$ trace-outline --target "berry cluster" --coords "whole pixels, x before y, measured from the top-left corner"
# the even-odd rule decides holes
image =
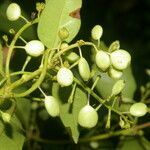
[[[72,85],[74,81],[74,74],[71,70],[70,64],[74,64],[72,66],[78,66],[78,72],[80,76],[85,83],[90,80],[91,76],[91,72],[90,67],[86,59],[82,55],[81,49],[82,43],[80,46],[79,42],[76,47],[79,49],[79,56],[76,52],[72,52],[66,53],[70,50],[68,43],[64,42],[69,35],[69,34],[66,28],[62,28],[58,33],[61,41],[60,47],[58,48],[58,52],[65,50],[63,54],[63,59],[61,55],[57,58],[58,64],[54,65],[54,68],[56,72],[56,79],[60,86],[64,87]],[[119,79],[122,75],[124,70],[129,66],[131,62],[131,58],[130,54],[126,51],[120,48],[118,41],[112,43],[107,51],[101,50],[99,47],[100,39],[103,33],[103,29],[100,25],[96,25],[91,31],[91,35],[93,39],[98,41],[98,46],[95,46],[96,48],[95,62],[98,68],[103,72],[107,72],[110,77],[115,79]],[[80,126],[87,128],[91,128],[97,125],[98,119],[98,114],[96,109],[94,109],[89,103],[83,107],[79,112],[78,117],[78,122]],[[26,43],[26,45],[22,47],[26,52],[29,55],[33,57],[37,57],[44,54],[45,48],[44,44],[38,40],[33,40]],[[60,115],[60,109],[59,102],[52,96],[48,96],[44,95],[45,97],[44,102],[45,108],[50,116],[55,117]],[[15,21],[21,17],[21,10],[19,4],[13,3],[8,6],[6,13],[7,17],[10,21]],[[130,110],[130,114],[137,117],[143,116],[148,112],[147,106],[143,103],[136,103],[131,106]],[[123,90],[125,83],[123,80],[119,80],[114,86],[112,90],[112,96],[117,96]],[[65,66],[65,61],[68,61],[70,63],[69,66]],[[86,43],[83,42],[83,46],[87,44]],[[55,56],[58,54],[54,55]]]

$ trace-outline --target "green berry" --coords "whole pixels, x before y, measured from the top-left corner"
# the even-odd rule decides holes
[[[114,68],[119,69],[117,70],[122,70],[126,69],[129,65],[131,61],[131,57],[129,53],[127,51],[123,50],[119,49],[121,50],[117,50],[111,53],[110,56],[111,62]]]
[[[37,57],[43,54],[45,48],[44,47],[43,43],[41,41],[37,40],[33,40],[29,42],[28,42],[25,47],[25,49],[27,53],[28,54],[34,57]]]
[[[49,115],[53,117],[59,116],[60,112],[60,109],[58,101],[52,96],[46,96],[44,100],[45,107]]]
[[[120,93],[121,93],[125,86],[125,81],[123,80],[118,80],[114,85],[112,89],[112,95],[114,95],[114,96],[119,94]]]
[[[85,58],[84,59],[83,57],[79,59],[78,67],[79,73],[82,78],[84,81],[88,81],[90,77],[90,68],[88,63]]]
[[[119,79],[123,74],[123,72],[119,70],[117,70],[113,68],[109,68],[109,69],[108,73],[111,78],[115,79]]]
[[[91,33],[92,38],[95,40],[96,40],[100,39],[103,33],[103,30],[101,26],[99,25],[95,25],[92,30]]]
[[[68,86],[72,84],[73,80],[73,74],[68,68],[64,67],[63,67],[58,71],[57,76],[57,82],[62,86]]]
[[[91,148],[94,149],[98,149],[99,145],[99,142],[97,141],[91,141],[90,144]]]
[[[147,106],[143,103],[140,102],[138,103],[133,104],[130,108],[130,114],[136,117],[140,117],[145,115],[148,111],[148,110]]]
[[[6,15],[8,19],[8,20],[13,21],[17,20],[17,18],[18,20],[21,15],[21,9],[19,5],[15,3],[11,3],[8,7],[6,11]]]
[[[81,109],[78,115],[78,122],[80,126],[87,128],[91,128],[95,126],[96,126],[96,125],[98,121],[98,114],[94,108],[89,105],[87,105],[82,108]]]
[[[97,52],[95,59],[97,66],[103,71],[105,71],[109,68],[110,64],[110,58],[108,54],[104,51],[100,50],[101,51]]]

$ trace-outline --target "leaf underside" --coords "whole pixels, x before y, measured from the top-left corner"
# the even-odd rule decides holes
[[[57,46],[60,41],[59,37],[58,36],[58,32],[61,28],[65,27],[69,32],[69,37],[65,40],[68,42],[69,42],[75,37],[79,30],[81,22],[79,16],[79,11],[81,7],[82,1],[80,0],[59,0],[55,1],[54,0],[50,1],[46,1],[46,5],[40,17],[39,23],[38,26],[38,36],[41,41],[49,48],[53,48]]]

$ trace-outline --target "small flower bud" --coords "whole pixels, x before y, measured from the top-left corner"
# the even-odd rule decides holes
[[[114,96],[119,94],[120,93],[121,93],[125,86],[125,81],[123,80],[118,80],[114,85],[112,89],[112,95],[114,95]]]
[[[111,44],[108,50],[110,52],[112,52],[116,50],[119,50],[120,46],[120,45],[119,41],[115,41],[112,43]]]
[[[61,40],[64,40],[68,38],[69,37],[69,33],[67,29],[64,27],[60,29],[58,33],[59,36]]]

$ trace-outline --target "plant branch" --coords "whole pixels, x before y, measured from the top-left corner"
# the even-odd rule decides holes
[[[15,44],[18,39],[23,32],[24,31],[32,25],[36,23],[38,23],[38,19],[36,19],[32,22],[29,22],[24,25],[16,34],[13,39],[9,47],[9,49],[6,61],[6,66],[5,70],[7,79],[7,83],[10,83],[11,82],[10,77],[10,69],[9,68],[11,56],[15,46]]]
[[[83,138],[80,138],[78,142],[81,143],[85,143],[87,142],[101,140],[106,139],[117,136],[123,136],[132,135],[130,136],[135,135],[139,133],[137,131],[142,129],[145,128],[150,127],[150,122],[145,123],[140,125],[138,125],[129,129],[120,130],[113,132],[106,133],[97,135],[95,136]],[[72,143],[72,141],[66,140],[52,140],[44,139],[34,136],[33,137],[32,135],[31,140],[34,140],[41,143],[50,144],[67,144]],[[30,140],[29,138],[28,140]]]
[[[49,49],[47,49],[44,55],[45,55],[45,59],[43,67],[41,68],[42,70],[41,74],[37,81],[33,84],[31,88],[30,88],[26,91],[24,93],[14,94],[14,97],[24,97],[28,95],[38,88],[40,84],[41,84],[45,77],[47,69],[48,63],[49,54],[48,56],[49,52]]]
[[[117,110],[112,107],[107,105],[107,104],[104,103],[107,101],[101,98],[92,90],[83,83],[81,83],[78,79],[74,77],[74,81],[83,88],[96,99],[107,108],[110,109],[120,115],[124,118],[121,112]]]

